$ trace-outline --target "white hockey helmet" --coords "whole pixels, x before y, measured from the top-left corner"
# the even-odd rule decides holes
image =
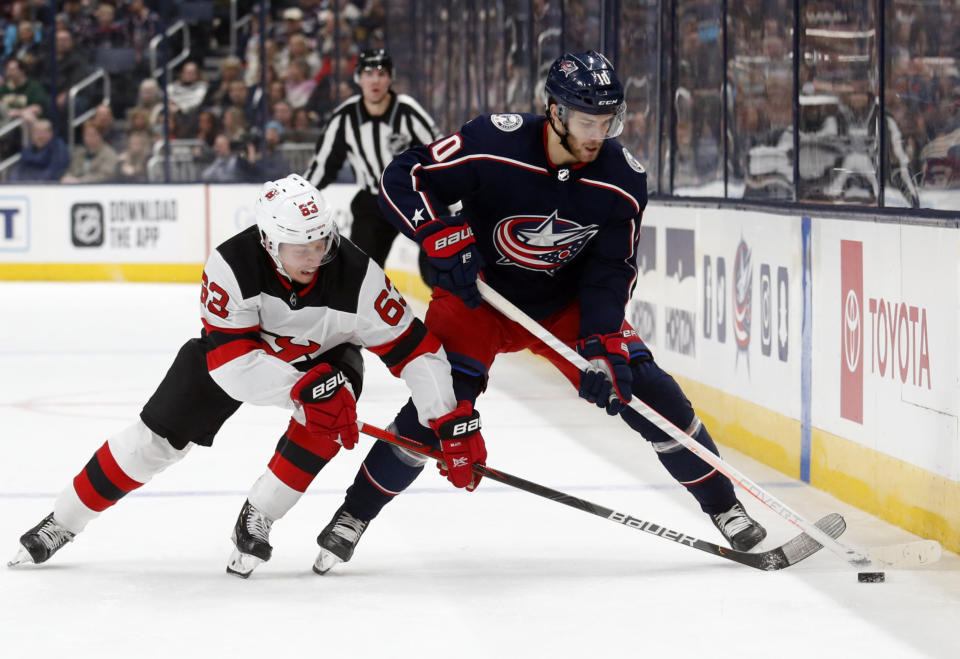
[[[297,174],[291,174],[284,178],[264,183],[255,206],[255,215],[262,243],[273,259],[280,273],[289,278],[280,261],[279,250],[281,243],[296,244],[305,244],[320,240],[326,241],[326,250],[320,265],[328,263],[335,257],[340,239],[333,212],[317,188]]]

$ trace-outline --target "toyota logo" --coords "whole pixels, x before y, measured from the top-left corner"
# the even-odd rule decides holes
[[[843,348],[847,370],[854,373],[858,369],[861,353],[861,317],[859,301],[854,290],[849,289],[844,303],[843,326]]]

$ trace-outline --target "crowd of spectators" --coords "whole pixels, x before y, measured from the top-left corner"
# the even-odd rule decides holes
[[[875,4],[866,0],[809,0],[801,3],[799,77],[799,190],[801,199],[876,204],[880,190],[878,166],[883,162],[886,204],[911,206],[936,205],[936,201],[923,201],[924,193],[939,188],[960,188],[960,2],[919,3],[908,0],[893,0],[887,5],[885,30],[878,30]],[[745,196],[793,198],[793,3],[777,0],[746,0],[731,8],[728,70],[730,121],[730,180],[738,183]],[[878,74],[879,36],[883,34],[886,72],[883,121],[879,117],[881,85]],[[692,185],[703,185],[703,175],[693,179]],[[884,130],[884,153],[878,136]]]
[[[886,106],[888,126],[899,134],[899,139],[890,141],[902,150],[909,174],[923,189],[960,188],[960,65],[960,0],[946,0],[938,6],[895,0],[888,16],[888,56]]]
[[[265,175],[281,177],[303,162],[288,162],[284,153],[298,154],[299,161],[308,157],[333,107],[357,90],[352,81],[353,61],[362,48],[384,46],[384,1],[272,0],[265,10],[265,38],[261,39],[259,4],[252,0],[237,2],[238,16],[248,18],[234,36],[230,31],[228,0],[201,2],[171,2],[164,8],[160,0],[61,0],[52,16],[49,0],[16,0],[0,8],[0,64],[0,128],[20,118],[23,134],[10,130],[0,138],[3,159],[19,152],[20,160],[1,176],[14,181],[57,180],[64,182],[144,181],[156,179],[162,168],[150,174],[151,156],[160,156],[167,142],[175,161],[189,154],[188,178],[224,181],[263,180]],[[180,18],[187,22],[190,46],[188,58],[170,72],[166,107],[150,58],[150,41]],[[109,103],[104,102],[102,86],[93,83],[76,95],[73,109],[68,102],[70,88],[86,78],[103,64],[112,84]],[[167,41],[171,58],[178,52],[183,37],[174,31]],[[75,142],[68,166],[62,164],[62,145]],[[43,35],[52,29],[56,37],[55,51]],[[260,65],[261,46],[266,55],[263,70]],[[197,10],[206,4],[211,15]],[[100,143],[90,131],[100,132]],[[50,159],[50,167],[37,164]]]
[[[251,16],[234,36],[227,18],[230,0],[161,1],[157,0],[61,0],[52,16],[50,0],[14,0],[0,7],[0,126],[20,119],[31,134],[17,169],[34,172],[26,163],[31,158],[51,158],[58,140],[86,150],[81,119],[74,119],[71,136],[67,90],[90,74],[105,52],[129,53],[124,66],[109,69],[113,90],[108,108],[92,111],[99,102],[94,88],[79,96],[73,117],[90,114],[119,159],[114,180],[147,180],[150,161],[168,135],[172,161],[188,153],[191,167],[177,179],[260,177],[257,167],[298,167],[296,144],[308,153],[334,106],[357,90],[352,81],[353,62],[360,48],[384,46],[388,9],[392,44],[397,63],[396,87],[421,99],[445,132],[480,111],[541,111],[542,73],[563,48],[594,47],[601,41],[598,0],[517,0],[428,3],[398,0],[271,0],[262,35],[258,0],[237,0],[238,16]],[[877,204],[881,181],[876,167],[882,160],[887,204],[923,206],[926,191],[960,187],[960,0],[932,3],[892,0],[885,6],[886,25],[878,31],[877,5],[870,0],[803,0],[800,4],[800,85],[793,84],[794,4],[791,0],[746,0],[728,5],[725,25],[720,0],[678,0],[673,20],[666,22],[657,7],[644,0],[618,2],[616,59],[628,93],[628,124],[621,139],[647,164],[653,191],[666,179],[679,194],[716,194],[727,179],[729,195],[792,199],[799,189],[800,199]],[[149,44],[160,28],[182,18],[189,23],[190,57],[170,72],[167,108],[150,68]],[[0,133],[0,160],[21,149],[18,131]],[[885,81],[878,80],[879,35],[884,36]],[[799,103],[799,152],[794,155],[794,99]],[[651,54],[661,49],[677,58],[664,68]],[[49,120],[54,135],[48,140],[42,126],[33,137],[38,118]],[[177,35],[170,39],[170,56],[178,53]],[[8,170],[7,179],[37,175]],[[210,6],[211,15],[197,18],[200,5]],[[661,176],[660,165],[668,166],[672,179]],[[881,91],[886,115],[879,117]],[[800,178],[793,182],[796,159]]]

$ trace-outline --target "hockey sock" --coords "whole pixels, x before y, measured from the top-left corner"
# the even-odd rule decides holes
[[[697,501],[704,513],[715,514],[729,510],[736,501],[731,481],[725,476],[699,458],[674,439],[667,442],[654,442],[653,445],[660,461],[671,475],[686,488]],[[708,432],[696,415],[692,424],[686,431],[701,444],[715,454],[720,455]]]
[[[294,506],[319,472],[340,449],[340,445],[334,442],[320,442],[301,424],[291,419],[287,429],[279,441],[267,469],[252,486],[247,498],[257,508],[272,520],[280,519]]]
[[[358,519],[368,521],[376,517],[384,506],[413,482],[420,474],[426,461],[422,456],[407,452],[398,447],[381,442],[376,442],[364,460],[353,484],[347,489],[344,508]],[[415,406],[409,400],[397,416],[393,426],[399,434],[428,445],[436,444],[437,439],[433,432],[418,423]]]
[[[319,472],[339,451],[340,445],[333,441],[316,440],[313,434],[309,432],[305,426],[291,419],[286,431],[277,444],[275,453],[268,466],[269,470],[282,482],[296,491],[303,493]]]
[[[90,459],[84,468],[59,495],[54,506],[54,518],[63,526],[75,534],[81,532],[89,522],[130,492],[140,487],[168,466],[182,459],[189,450],[189,446],[180,450],[176,449],[165,439],[153,433],[140,420],[103,444]]]
[[[732,484],[727,477],[716,471],[632,408],[626,406],[620,414],[627,424],[651,442],[661,462],[670,474],[690,491],[705,513],[714,514],[728,510],[736,500]],[[716,455],[720,454],[711,437],[696,415],[691,404],[673,377],[664,371],[651,359],[632,364],[633,376],[632,393],[677,427],[683,430]]]

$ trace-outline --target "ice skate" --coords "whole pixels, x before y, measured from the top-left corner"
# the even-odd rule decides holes
[[[350,560],[357,545],[369,522],[360,520],[344,510],[342,506],[335,514],[330,522],[323,530],[317,539],[320,551],[312,569],[318,574],[324,574],[340,562],[346,562]]]
[[[227,573],[246,579],[259,564],[269,560],[272,554],[272,547],[269,543],[269,535],[273,521],[264,514],[247,500],[241,510],[232,534],[232,540],[236,547],[231,555],[226,569]]]
[[[760,543],[767,535],[766,529],[748,515],[740,502],[736,501],[730,509],[722,513],[710,515],[712,521],[727,540],[731,547],[739,551],[748,551]]]
[[[8,563],[8,567],[13,567],[25,563],[41,564],[47,560],[68,542],[74,540],[75,534],[66,529],[53,519],[53,513],[49,513],[41,522],[20,537],[20,547],[15,558]]]

